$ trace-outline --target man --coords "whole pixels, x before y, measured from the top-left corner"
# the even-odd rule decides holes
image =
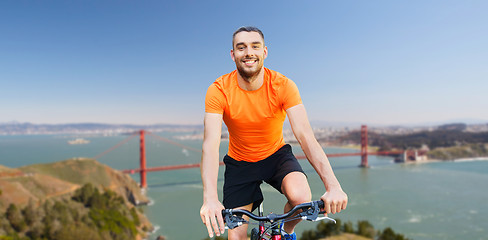
[[[293,132],[307,158],[321,178],[327,191],[321,198],[325,204],[324,210],[328,213],[336,213],[346,208],[347,198],[333,172],[329,162],[322,148],[316,140],[310,125],[296,85],[289,79],[279,73],[263,67],[268,51],[264,43],[264,34],[256,27],[241,27],[233,34],[233,47],[230,53],[237,69],[219,78],[208,88],[205,103],[204,134],[201,170],[203,186],[203,203],[200,213],[203,222],[206,226],[210,237],[224,233],[224,225],[221,210],[225,208],[239,208],[252,211],[264,200],[259,186],[264,180],[286,196],[288,201],[284,208],[285,213],[298,204],[311,201],[311,193],[306,176],[291,151],[291,147],[284,142],[282,132],[284,120],[288,116]],[[223,205],[218,199],[217,186],[222,121],[224,121],[229,130],[229,152],[223,159],[226,165],[224,187]],[[247,225],[229,230],[228,239],[247,239]],[[298,221],[284,223],[285,239],[296,239],[294,228]]]

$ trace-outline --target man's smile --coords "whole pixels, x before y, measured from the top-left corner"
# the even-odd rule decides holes
[[[257,59],[253,59],[255,60],[245,60],[244,63],[248,66],[252,66],[256,61],[257,63]]]

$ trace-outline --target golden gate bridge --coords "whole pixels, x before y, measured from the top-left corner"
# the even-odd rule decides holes
[[[177,142],[145,130],[141,130],[132,134],[127,138],[118,143],[112,147],[94,157],[96,160],[126,143],[133,138],[139,135],[139,148],[140,156],[139,161],[140,167],[136,169],[130,169],[122,170],[122,172],[129,174],[134,174],[139,173],[140,177],[140,186],[143,188],[147,188],[147,182],[146,175],[148,172],[165,171],[193,168],[198,168],[202,165],[199,163],[195,163],[175,165],[170,165],[154,167],[146,167],[146,156],[145,139],[147,134],[157,139],[181,148],[194,152],[201,153],[202,150],[183,145]],[[368,152],[368,131],[366,125],[361,125],[361,145],[360,152],[348,153],[337,153],[327,154],[328,158],[352,156],[361,156],[360,166],[364,168],[368,167],[368,155],[384,155],[401,154],[405,151],[385,151],[381,152],[377,151],[373,152]],[[297,154],[296,159],[306,159],[306,156]],[[221,160],[218,165],[225,165]]]

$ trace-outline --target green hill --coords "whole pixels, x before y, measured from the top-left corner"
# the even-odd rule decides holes
[[[93,159],[71,159],[59,162],[44,164],[38,164],[21,167],[16,169],[0,166],[0,239],[88,239],[129,239],[140,239],[153,227],[137,206],[149,202],[148,198],[143,194],[135,181],[129,176],[100,163]]]

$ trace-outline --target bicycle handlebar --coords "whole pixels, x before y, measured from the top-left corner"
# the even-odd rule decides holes
[[[335,222],[335,220],[327,217],[318,217],[319,214],[323,214],[326,212],[319,210],[324,208],[324,204],[322,200],[319,200],[300,204],[292,208],[289,212],[282,214],[276,214],[272,213],[266,216],[259,216],[252,213],[246,210],[240,209],[226,209],[222,210],[222,214],[226,223],[228,228],[232,229],[241,225],[247,221],[242,218],[242,215],[246,215],[252,219],[258,221],[273,222],[285,219],[292,216],[295,213],[300,210],[304,210],[295,216],[304,220],[313,221],[319,221],[325,219],[331,220]]]

